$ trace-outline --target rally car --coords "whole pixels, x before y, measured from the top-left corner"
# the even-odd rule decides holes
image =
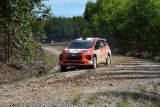
[[[110,48],[105,39],[99,38],[79,38],[74,40],[60,53],[59,58],[59,64],[61,68],[61,71],[66,71],[68,66],[88,66],[93,69],[97,68],[97,64],[100,63],[105,63],[108,67],[111,63],[111,52]]]

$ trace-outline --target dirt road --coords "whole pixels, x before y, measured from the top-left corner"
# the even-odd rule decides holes
[[[59,72],[59,67],[54,68],[49,75],[38,78],[31,78],[12,84],[4,85],[0,86],[0,106],[26,107],[26,106],[37,107],[41,106],[42,107],[78,107],[76,106],[83,107],[118,107],[120,104],[125,105],[132,105],[132,107],[150,107],[150,105],[155,105],[152,107],[160,107],[160,63],[136,58],[117,55],[113,55],[112,64],[110,67],[106,67],[106,66],[102,64],[98,65],[98,68],[94,70],[92,69],[83,69],[81,70],[73,69],[66,72]],[[57,54],[64,48],[61,46],[46,46],[45,49]],[[143,106],[146,104],[148,106]]]

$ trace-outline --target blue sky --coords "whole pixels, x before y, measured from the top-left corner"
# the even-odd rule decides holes
[[[88,1],[89,0],[48,0],[50,1],[45,1],[45,4],[49,5],[50,7],[51,5],[52,11],[54,16],[58,17],[60,16],[64,17],[62,16],[66,17],[81,16],[82,16],[85,9],[85,6]]]

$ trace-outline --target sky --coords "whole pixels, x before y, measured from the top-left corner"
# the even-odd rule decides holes
[[[64,17],[69,17],[78,16],[82,16],[84,12],[86,3],[89,1],[87,0],[48,0],[50,1],[45,1],[45,4],[48,4],[46,5],[51,6],[52,12],[54,16],[59,17],[59,16]]]

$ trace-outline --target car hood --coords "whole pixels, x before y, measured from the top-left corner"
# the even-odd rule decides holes
[[[64,51],[67,53],[81,53],[88,52],[90,50],[88,49],[65,49]]]

